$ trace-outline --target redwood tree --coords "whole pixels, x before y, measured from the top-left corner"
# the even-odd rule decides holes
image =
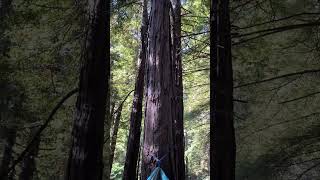
[[[179,179],[184,180],[185,178],[185,174],[184,151],[184,130],[183,115],[184,111],[183,104],[183,94],[182,71],[182,67],[181,44],[181,0],[171,0],[173,9],[172,15],[173,19],[172,30],[173,43],[172,48],[172,58],[173,88],[174,97],[173,100],[174,105],[173,114],[173,130],[174,134],[175,154],[176,161],[175,162],[175,179]]]
[[[233,121],[233,76],[232,67],[231,44],[230,26],[229,5],[229,0],[211,0],[210,25],[210,105],[210,179],[219,180],[231,180],[235,179],[235,139]]]
[[[135,84],[135,88],[133,101],[131,114],[130,117],[130,125],[128,142],[127,147],[125,164],[124,169],[123,179],[128,180],[132,179],[133,177],[137,177],[137,163],[139,154],[140,144],[141,129],[142,113],[142,107],[144,91],[144,80],[147,46],[148,22],[147,0],[143,0],[143,12],[141,28],[141,47],[139,57],[140,61],[137,75]]]
[[[144,128],[144,140],[142,156],[142,173],[141,178],[145,180],[155,166],[154,162],[156,159],[161,159],[160,165],[170,179],[174,179],[176,159],[174,156],[174,151],[175,147],[174,143],[173,124],[173,115],[172,117],[173,103],[172,62],[171,50],[170,15],[169,13],[171,4],[169,0],[151,0],[150,22],[149,31],[148,57],[146,65],[146,104]]]
[[[0,0],[0,61],[1,59],[0,66],[1,73],[0,78],[0,88],[8,89],[11,75],[10,73],[9,57],[8,53],[10,49],[10,39],[6,36],[6,32],[9,28],[8,17],[10,14],[12,2],[11,0]],[[13,120],[11,115],[5,115],[9,113],[4,113],[0,110],[0,120],[2,124],[0,128],[1,134],[4,138],[4,149],[1,160],[0,165],[0,179],[5,180],[9,178],[8,176],[10,163],[12,162],[13,156],[13,147],[15,143],[16,139],[16,131],[14,127],[9,127],[3,123],[9,120],[7,119]],[[5,105],[3,106],[8,106],[7,102],[12,101],[10,97],[5,96],[5,92],[3,97],[0,98],[1,102],[0,106]],[[7,109],[6,107],[6,111],[10,111]]]
[[[110,0],[87,0],[87,12],[89,23],[86,30],[87,34],[86,35],[85,44],[83,52],[83,63],[80,74],[79,93],[76,104],[76,110],[72,134],[72,145],[69,156],[68,167],[65,179],[72,180],[98,180],[102,179],[102,174],[103,164],[102,157],[104,137],[104,121],[107,107],[106,106],[106,101],[108,93],[110,64]]]

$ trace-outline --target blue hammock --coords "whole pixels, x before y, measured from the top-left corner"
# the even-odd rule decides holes
[[[169,179],[164,172],[160,167],[156,167],[152,172],[151,175],[146,179],[149,180],[169,180]]]

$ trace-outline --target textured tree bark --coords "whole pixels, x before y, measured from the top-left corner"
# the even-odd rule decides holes
[[[6,35],[6,33],[5,33],[9,28],[8,18],[12,9],[12,0],[0,0],[0,56],[1,62],[0,67],[2,71],[1,73],[0,80],[5,82],[6,81],[8,80],[9,73],[6,71],[10,71],[8,60],[9,55],[8,55],[10,48],[11,41],[10,40]],[[5,71],[2,70],[6,69],[5,70]]]
[[[22,165],[21,172],[19,176],[19,179],[22,180],[32,180],[35,172],[36,170],[36,164],[35,159],[38,154],[39,150],[40,142],[40,136],[39,138],[37,135],[36,140],[32,145],[32,147],[29,152],[24,158]],[[33,130],[34,132],[35,133],[31,133],[31,141],[33,137],[37,130]]]
[[[115,126],[114,125],[114,121],[115,107],[115,102],[112,102],[110,107],[111,107],[110,111],[110,115],[109,120],[110,118],[109,122],[110,120],[110,131],[111,131],[111,127]],[[111,132],[109,133],[111,137],[112,136]]]
[[[114,119],[113,114],[115,113],[110,111],[114,111],[113,106],[111,110],[110,108],[111,102],[111,90],[110,86],[109,86],[106,91],[107,91],[106,106],[106,112],[105,119],[106,117],[105,125],[105,129],[104,127],[105,133],[103,134],[107,135],[104,137],[104,156],[103,156],[105,164],[104,163],[103,172],[104,172],[103,177],[105,179],[110,179],[112,164],[110,164],[111,159],[110,154],[111,156],[111,130]],[[107,70],[107,74],[108,84],[110,84],[110,76],[111,78],[110,71],[110,66],[108,66]]]
[[[104,172],[104,179],[110,179],[112,164],[110,164],[111,159],[110,154],[111,156],[111,129],[114,123],[114,114],[115,102],[112,102],[112,106],[111,103],[111,87],[109,87],[107,91],[108,93],[106,102],[107,106],[107,107],[111,107],[111,109],[107,108],[105,126],[105,135],[106,135],[104,139],[104,159],[105,165],[103,170]],[[110,68],[109,68],[107,77],[110,77]]]
[[[10,38],[6,37],[5,33],[8,29],[8,22],[7,20],[11,10],[12,10],[12,0],[0,0],[0,58],[2,62],[1,63],[1,70],[3,67],[7,71],[8,71],[9,63],[7,62],[9,58],[7,57],[9,57],[8,53],[10,49]],[[9,171],[10,165],[13,159],[13,147],[15,143],[16,139],[16,132],[15,128],[1,127],[1,133],[3,133],[5,139],[4,142],[4,149],[0,165],[0,179],[1,179],[5,180],[10,179]],[[1,72],[0,80],[1,82],[0,83],[5,83],[9,80],[10,72],[5,72]],[[1,112],[0,116],[0,120],[4,118]]]
[[[3,132],[5,137],[6,137],[5,141],[5,145],[2,157],[0,171],[0,179],[3,180],[7,180],[9,177],[9,166],[13,159],[13,147],[15,143],[16,137],[16,131],[13,129],[3,128]]]
[[[0,28],[1,26],[0,31],[2,36],[3,31],[7,29],[7,23],[4,23],[5,18],[6,19],[10,12],[12,8],[11,9],[12,1],[13,0],[0,0],[0,23],[1,21]]]
[[[122,110],[123,104],[121,104],[118,109],[116,118],[115,119],[114,125],[113,132],[111,139],[111,143],[110,150],[111,148],[110,159],[110,163],[109,161],[110,167],[110,172],[111,172],[114,156],[116,147],[117,137],[118,132],[120,123]]]
[[[172,48],[173,52],[172,51],[173,61],[173,86],[174,84],[173,91],[174,95],[173,104],[174,109],[173,110],[173,126],[175,149],[175,179],[180,180],[178,179],[185,180],[185,173],[184,150],[184,129],[183,114],[184,110],[183,103],[183,92],[182,69],[181,45],[181,0],[172,0],[173,10],[172,15],[173,13],[173,44]]]
[[[0,0],[0,52],[1,66],[7,66],[5,67],[0,67],[3,68],[7,68],[8,65],[6,61],[7,61],[8,54],[10,46],[10,39],[6,37],[5,38],[5,33],[8,29],[8,25],[7,21],[6,21],[10,13],[11,9],[11,5],[12,1],[10,0]],[[2,156],[0,167],[0,179],[7,180],[9,177],[8,172],[9,174],[9,168],[10,164],[13,159],[12,155],[13,153],[13,147],[15,142],[16,136],[16,130],[5,127],[1,127],[1,133],[3,133],[5,139],[4,142],[4,150]],[[7,82],[8,80],[8,74],[7,72],[3,72],[0,77],[1,82],[0,83],[4,83],[1,81]],[[0,120],[4,118],[1,112],[0,116]]]
[[[147,0],[143,0],[143,13],[141,29],[141,47],[139,57],[140,61],[137,75],[135,85],[134,97],[132,107],[130,118],[130,125],[128,141],[127,146],[126,158],[125,163],[123,177],[124,180],[130,180],[134,177],[137,177],[137,163],[139,155],[140,143],[141,130],[142,112],[142,107],[144,91],[144,78],[145,68],[147,49],[147,45],[148,37],[147,39],[148,31],[148,19]]]
[[[174,156],[174,135],[172,131],[173,127],[172,110],[173,93],[172,74],[172,65],[170,25],[170,7],[171,5],[169,0],[152,0],[151,3],[149,41],[148,55],[146,71],[146,104],[144,128],[144,140],[142,160],[141,178],[146,179],[154,166],[152,162],[157,158],[162,159],[160,165],[170,179],[174,180],[176,158]]]
[[[211,0],[210,25],[210,40],[211,44],[210,53],[210,126],[210,179],[217,180],[235,180],[235,156],[236,150],[234,129],[233,122],[233,76],[232,67],[231,44],[230,26],[229,5],[229,0]]]
[[[80,76],[79,93],[76,105],[76,111],[72,133],[72,146],[70,151],[67,170],[65,179],[70,180],[98,180],[102,179],[103,160],[104,128],[104,121],[107,109],[109,110],[107,99],[109,93],[110,63],[110,0],[87,0],[89,25],[88,25],[83,58],[84,61],[81,69]]]

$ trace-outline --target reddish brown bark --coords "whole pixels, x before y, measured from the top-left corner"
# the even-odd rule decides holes
[[[110,63],[110,30],[110,0],[87,0],[89,25],[88,26],[83,57],[84,62],[81,69],[80,76],[79,93],[76,105],[76,111],[72,133],[72,145],[69,156],[68,167],[65,179],[70,180],[98,180],[102,179],[102,172],[103,166],[102,157],[104,137],[104,122],[106,111],[107,97],[109,93]]]
[[[172,111],[173,107],[172,106],[173,102],[172,65],[170,25],[170,7],[171,5],[169,0],[152,0],[151,3],[149,39],[148,57],[146,65],[146,104],[144,128],[144,142],[142,156],[142,173],[141,178],[146,179],[153,167],[153,162],[155,158],[162,159],[160,167],[165,171],[169,179],[174,179],[175,170],[174,143],[174,135],[172,131],[173,127]]]
[[[133,179],[131,178],[137,177],[137,163],[139,155],[140,143],[141,130],[142,112],[142,107],[144,91],[144,76],[146,59],[147,47],[148,22],[147,0],[143,0],[143,13],[141,31],[141,48],[139,57],[140,61],[135,85],[135,89],[133,102],[131,114],[130,119],[130,127],[128,141],[126,157],[124,170],[123,179],[128,180]]]
[[[173,41],[172,49],[173,69],[172,68],[173,76],[173,91],[174,95],[173,102],[173,130],[174,134],[175,154],[175,179],[179,179],[184,180],[185,178],[185,173],[184,150],[184,131],[183,114],[184,110],[183,103],[183,90],[182,71],[182,67],[181,44],[181,4],[180,0],[171,0],[173,8],[173,26],[172,24],[173,29],[172,33]]]
[[[229,0],[211,0],[210,25],[210,40],[211,44],[210,53],[210,179],[215,180],[235,180],[235,139],[233,121],[233,76],[232,67],[231,44],[230,26],[229,7]]]

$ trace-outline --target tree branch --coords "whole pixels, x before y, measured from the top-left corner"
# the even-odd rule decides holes
[[[30,4],[36,7],[43,8],[44,8],[52,10],[57,10],[64,11],[70,9],[69,7],[63,7],[55,6],[51,6],[44,4],[40,4],[32,3]]]
[[[122,105],[123,107],[124,102],[125,102],[132,92],[134,92],[134,90],[131,90],[125,97],[118,107],[114,112],[113,115],[117,113],[118,113],[119,110]]]
[[[302,12],[304,13],[299,13],[288,16],[281,18],[277,19],[264,22],[248,26],[244,27],[240,27],[236,29],[241,29],[241,30],[250,28],[259,26],[264,25],[271,23],[277,22],[290,19],[295,17],[307,15],[319,15],[320,13],[314,13]]]
[[[248,36],[256,34],[260,34],[260,35],[255,36],[251,38],[240,40],[242,41],[232,43],[233,47],[234,46],[245,43],[246,42],[257,39],[263,37],[273,34],[282,32],[290,30],[298,29],[308,27],[319,26],[320,24],[320,22],[311,22],[313,23],[308,23],[300,24],[285,26],[269,29],[261,30],[244,34],[241,34],[233,37],[233,38],[237,38],[241,37]],[[262,34],[260,33],[264,33]]]
[[[125,97],[121,103],[120,103],[118,107],[111,115],[112,118],[115,114],[120,113],[122,112],[118,112],[122,110],[122,107],[124,103],[130,95],[133,91],[134,93],[134,90],[131,90]],[[104,144],[106,144],[110,138],[105,138],[104,140]],[[111,130],[111,127],[110,128]]]
[[[311,70],[307,70],[291,73],[285,74],[278,76],[262,80],[248,83],[238,85],[233,88],[238,88],[248,86],[259,84],[275,80],[284,78],[298,75],[302,75],[312,73],[316,73],[320,72],[320,69],[309,69]]]
[[[203,69],[198,69],[190,71],[186,71],[182,73],[185,75],[192,74],[193,73],[203,71],[207,71],[211,69],[208,68],[201,68]]]
[[[187,34],[180,36],[182,38],[193,36],[195,36],[209,33],[209,31],[202,31],[204,32],[193,33]]]
[[[298,162],[289,164],[284,166],[274,166],[278,168],[284,168],[282,167],[287,168],[288,168],[288,167],[297,165],[302,164],[303,164],[315,161],[319,161],[320,159],[320,157],[315,157],[317,158],[313,158],[311,159]]]
[[[306,115],[296,118],[288,120],[275,123],[267,125],[263,127],[251,132],[247,135],[242,138],[242,140],[243,140],[254,134],[261,132],[267,129],[272,128],[272,127],[281,125],[289,123],[295,122],[306,119],[307,118],[318,115],[320,114],[320,112],[317,112],[313,113]]]
[[[315,168],[318,166],[320,166],[320,162],[318,163],[317,163],[308,168],[301,173],[296,179],[297,180],[301,179],[306,173]]]
[[[45,129],[48,125],[49,123],[53,118],[53,117],[57,111],[63,104],[63,103],[73,95],[78,92],[78,88],[76,88],[65,95],[57,104],[51,112],[49,116],[42,126],[39,129],[34,136],[30,142],[26,147],[24,150],[18,157],[14,162],[13,160],[12,166],[8,169],[8,173],[9,173],[14,169],[17,164],[23,160],[24,156],[26,156],[30,149],[36,141],[37,139]]]
[[[312,93],[299,97],[289,100],[281,102],[278,104],[283,104],[292,102],[300,100],[305,98],[319,94],[320,94],[320,91]]]
[[[248,103],[248,101],[237,99],[233,99],[234,102],[244,103]]]
[[[276,33],[285,31],[289,30],[298,29],[306,27],[319,26],[320,24],[320,22],[316,21],[318,22],[305,23],[301,24],[297,24],[285,26],[277,27],[275,28],[265,29],[257,31],[251,32],[244,34],[240,34],[233,37],[234,38],[236,38],[248,36],[256,34],[264,33],[268,32],[272,32]]]

